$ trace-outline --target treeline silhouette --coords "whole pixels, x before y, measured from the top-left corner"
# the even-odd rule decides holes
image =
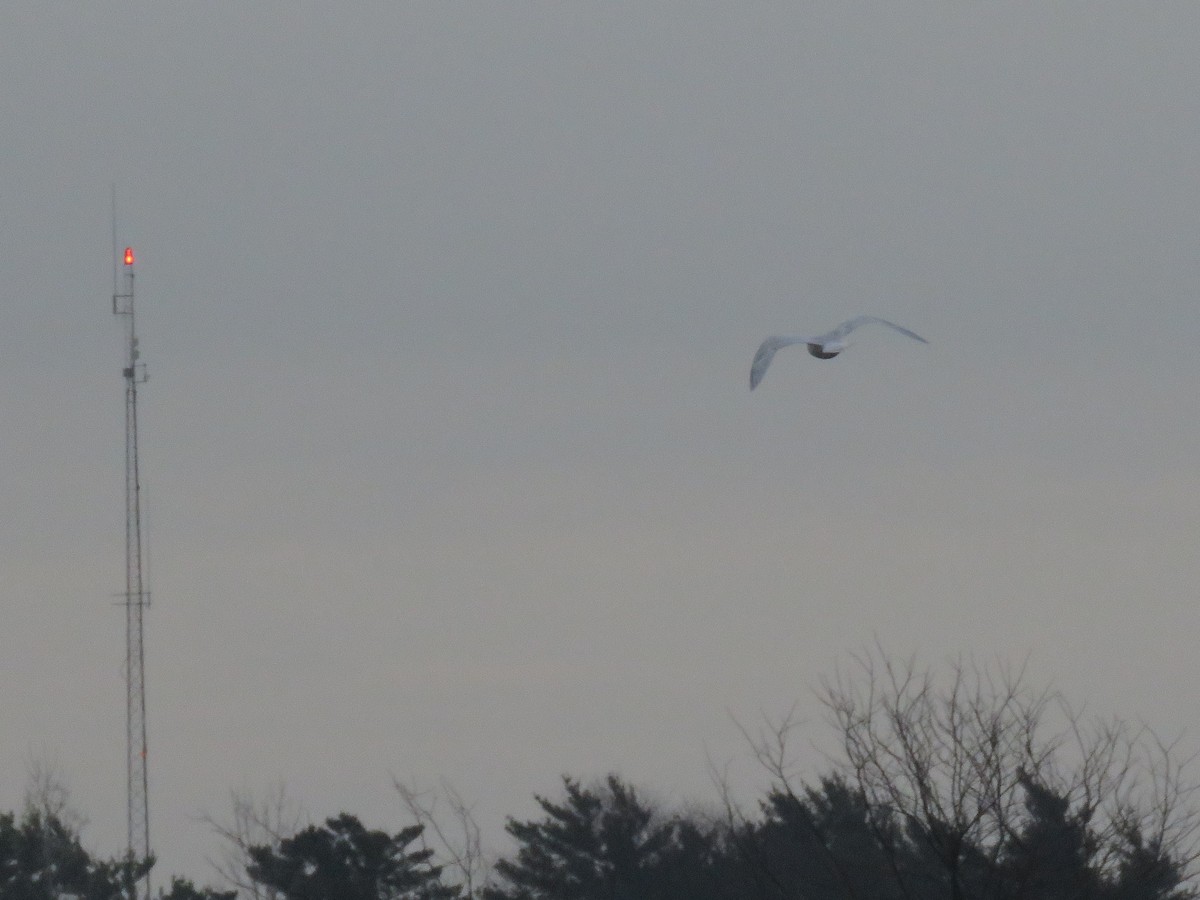
[[[487,857],[468,806],[451,791],[442,807],[423,802],[423,794],[397,784],[410,824],[393,832],[369,828],[348,812],[312,824],[288,814],[282,793],[262,804],[236,795],[232,821],[214,824],[227,846],[219,887],[199,887],[177,878],[155,895],[170,900],[426,900],[855,900],[1182,900],[1199,896],[1193,878],[1198,832],[1192,787],[1173,747],[1122,721],[1085,719],[1050,691],[1031,691],[1022,672],[953,661],[940,672],[890,660],[876,649],[822,684],[819,694],[840,745],[826,772],[809,781],[796,778],[791,747],[802,724],[789,717],[744,735],[770,781],[764,796],[748,808],[734,801],[732,790],[718,777],[716,801],[704,809],[668,810],[614,773],[591,783],[565,776],[555,796],[536,796],[538,816],[506,823],[512,848],[496,857]],[[78,820],[44,790],[28,799],[23,813],[0,814],[0,900],[129,899],[151,861],[92,858],[79,843]]]

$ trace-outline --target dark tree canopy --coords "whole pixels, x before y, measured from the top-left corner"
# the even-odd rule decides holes
[[[1200,824],[1194,792],[1172,747],[1119,721],[1084,721],[1049,692],[1028,690],[1019,671],[990,671],[957,660],[940,673],[869,655],[825,685],[822,696],[842,749],[813,781],[795,778],[787,737],[798,724],[790,717],[750,741],[770,780],[764,797],[744,811],[725,789],[717,814],[666,810],[614,774],[591,784],[564,776],[559,797],[534,796],[541,815],[505,824],[514,847],[488,867],[469,808],[454,793],[449,808],[461,829],[444,828],[432,804],[412,788],[398,798],[416,823],[393,834],[368,828],[348,812],[304,828],[278,793],[263,806],[236,801],[233,826],[214,826],[234,851],[216,869],[230,890],[219,892],[176,877],[154,900],[829,900],[1197,900]],[[0,900],[135,900],[154,861],[95,858],[79,842],[84,818],[71,810],[52,772],[38,778],[22,813],[0,813]]]
[[[888,816],[880,816],[869,808],[861,794],[836,775],[795,793],[783,784],[772,789],[762,807],[761,819],[740,824],[737,843],[748,872],[756,873],[761,892],[768,896],[802,896],[817,899],[867,896],[883,900],[904,896],[893,886],[893,865],[910,868],[915,864],[909,849],[891,856],[884,849],[903,845],[903,836]]]
[[[421,836],[422,826],[411,826],[393,835],[365,828],[356,817],[343,813],[326,821],[324,825],[308,827],[274,846],[265,845],[249,848],[250,864],[246,870],[252,879],[277,891],[288,900],[438,900],[457,897],[458,891],[441,883],[441,869],[430,862],[433,851],[408,847]]]
[[[219,891],[209,888],[198,888],[189,880],[176,877],[172,881],[170,889],[160,895],[161,900],[236,900],[238,891]]]
[[[494,867],[499,881],[483,891],[484,900],[654,900],[681,897],[702,898],[719,896],[721,846],[713,831],[678,817],[663,817],[616,776],[611,774],[600,788],[586,788],[573,779],[563,778],[565,797],[557,803],[539,795],[536,799],[545,816],[538,821],[509,821],[506,829],[519,845],[515,857],[502,859]]]
[[[19,819],[12,813],[0,814],[0,897],[4,900],[56,900],[64,895],[71,895],[82,900],[120,900],[130,895],[130,884],[138,882],[152,866],[153,861],[135,862],[95,859],[81,846],[78,833],[59,816],[31,808]]]
[[[19,820],[13,813],[0,813],[0,900],[127,900],[140,896],[143,879],[153,866],[153,860],[130,862],[122,858],[98,859],[82,847],[76,827],[60,815],[29,807]],[[174,878],[168,890],[158,889],[157,900],[236,900],[236,891],[225,892],[196,887],[189,880]]]

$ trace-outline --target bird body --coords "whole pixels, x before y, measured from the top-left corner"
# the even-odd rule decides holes
[[[804,343],[811,356],[820,359],[832,359],[848,347],[847,335],[863,324],[875,323],[887,326],[907,336],[923,343],[929,343],[924,338],[907,329],[881,318],[863,315],[844,322],[828,333],[817,336],[771,336],[765,339],[757,350],[752,365],[750,379],[750,390],[754,389],[761,381],[774,355],[779,349],[796,344]]]

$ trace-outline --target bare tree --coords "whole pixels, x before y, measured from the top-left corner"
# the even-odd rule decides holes
[[[748,874],[747,889],[765,898],[838,896],[848,899],[893,897],[895,892],[880,893],[879,871],[889,868],[879,852],[895,840],[889,817],[874,817],[840,772],[824,776],[815,784],[801,780],[802,761],[795,755],[795,736],[804,724],[794,706],[781,720],[765,719],[754,733],[735,718],[735,724],[772,782],[756,818],[745,815],[733,800],[726,776],[713,775],[724,805],[727,833]],[[869,848],[862,845],[862,835],[868,835]]]
[[[230,812],[228,820],[219,820],[207,814],[203,818],[223,840],[224,845],[220,857],[208,860],[220,877],[229,887],[236,888],[241,896],[258,900],[279,900],[280,895],[276,890],[254,881],[246,872],[251,860],[249,848],[265,845],[276,846],[308,824],[308,818],[300,806],[287,795],[285,784],[279,782],[258,798],[248,789],[230,792]]]
[[[421,839],[426,848],[433,850],[436,858],[447,861],[465,899],[479,897],[490,875],[491,866],[483,851],[481,832],[472,810],[453,786],[443,779],[435,789],[419,790],[415,784],[406,784],[393,776],[393,784],[406,810],[423,829]]]
[[[87,821],[85,816],[71,805],[69,788],[60,761],[44,751],[39,755],[30,755],[26,762],[26,782],[23,801],[25,820],[36,822],[41,832],[41,864],[47,892],[53,896],[58,890],[56,859],[70,852],[72,844],[76,843]]]
[[[1026,850],[1030,798],[1040,789],[1061,801],[1061,814],[1079,836],[1079,853],[1098,878],[1117,878],[1129,863],[1131,851],[1138,847],[1148,862],[1169,866],[1186,880],[1197,857],[1197,819],[1184,769],[1173,748],[1119,720],[1096,721],[1074,712],[1055,692],[1031,689],[1023,667],[983,667],[960,658],[950,661],[942,678],[910,659],[896,663],[877,646],[822,683],[819,694],[841,741],[839,767],[876,813],[877,835],[894,863],[895,878],[907,896],[929,897],[933,888],[901,863],[904,853],[914,851],[935,862],[948,896],[954,900],[971,895],[1000,896],[1000,880],[1023,877],[1021,868],[1011,862]],[[760,758],[779,779],[786,779],[784,748],[787,728],[780,728],[775,745],[759,743]]]
[[[39,755],[30,755],[26,762],[26,783],[23,800],[25,814],[34,813],[44,822],[56,819],[70,835],[78,835],[87,823],[87,818],[71,805],[69,787],[61,765],[57,759],[43,752]]]

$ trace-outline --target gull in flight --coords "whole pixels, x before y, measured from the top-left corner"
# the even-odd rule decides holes
[[[896,324],[877,317],[864,315],[844,322],[828,333],[818,336],[771,336],[765,339],[756,352],[752,365],[750,376],[750,389],[753,390],[762,380],[777,350],[795,344],[806,344],[809,353],[819,359],[832,359],[848,347],[846,338],[854,330],[863,324],[876,323],[887,326],[907,336],[923,343],[929,343],[924,338]]]

